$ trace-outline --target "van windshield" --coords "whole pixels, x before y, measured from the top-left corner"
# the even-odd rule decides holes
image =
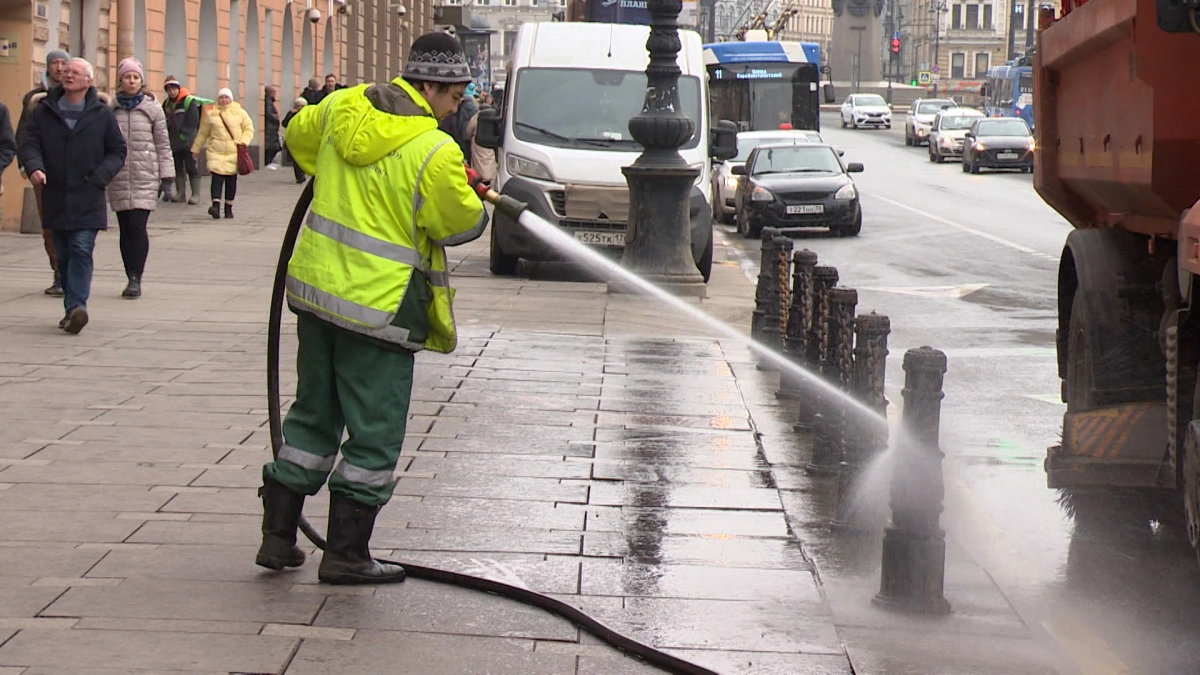
[[[602,148],[619,151],[640,152],[642,148],[631,136],[628,127],[629,120],[641,111],[646,97],[646,77],[644,72],[559,68],[527,68],[519,71],[512,106],[513,131],[523,141],[558,147],[579,148]],[[696,131],[683,147],[696,148],[701,138],[700,109],[701,102],[699,77],[681,76],[679,80],[679,94],[682,112],[696,123]]]

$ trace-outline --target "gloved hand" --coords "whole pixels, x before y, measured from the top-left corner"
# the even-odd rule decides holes
[[[173,190],[173,178],[163,178],[160,183],[160,192],[164,201],[169,201],[172,196]]]
[[[480,174],[468,166],[464,165],[467,181],[472,190],[482,199],[485,195],[489,188],[488,184],[484,181]]]

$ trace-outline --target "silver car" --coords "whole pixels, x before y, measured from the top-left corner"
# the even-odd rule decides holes
[[[915,100],[910,108],[905,125],[905,145],[918,147],[927,144],[933,120],[937,113],[943,109],[957,107],[956,103],[949,99],[919,99]]]
[[[750,131],[742,132],[737,135],[738,152],[737,156],[721,163],[712,173],[714,204],[714,214],[721,223],[730,224],[733,220],[735,210],[734,198],[740,177],[732,173],[734,167],[744,165],[752,150],[763,143],[825,143],[819,132],[808,130],[771,130],[769,131]]]
[[[940,163],[949,158],[962,158],[965,135],[977,119],[985,117],[983,113],[977,110],[969,108],[949,108],[940,111],[936,114],[929,137],[928,156],[930,162]]]
[[[850,126],[856,129],[862,127],[891,128],[892,122],[891,106],[879,94],[851,94],[841,106],[841,123],[843,128]]]

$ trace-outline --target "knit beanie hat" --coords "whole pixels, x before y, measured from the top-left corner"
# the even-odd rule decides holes
[[[408,59],[403,72],[403,77],[414,80],[447,83],[469,83],[473,79],[463,49],[456,38],[441,32],[433,32],[421,36],[414,41],[410,50]]]
[[[227,96],[231,99],[233,99],[232,91],[228,88],[220,88],[217,94],[218,100],[222,96]]]
[[[302,97],[297,97],[292,105],[302,107],[308,104],[308,101]]]
[[[122,79],[125,74],[131,72],[136,72],[143,81],[144,79],[144,70],[142,64],[134,58],[130,57],[122,60],[118,66],[118,81]]]
[[[53,50],[46,54],[46,62],[47,66],[55,60],[60,60],[69,61],[70,57],[69,53],[63,50]]]
[[[176,77],[172,76],[168,76],[163,84],[164,88],[172,86],[179,87],[183,87],[179,81]]]

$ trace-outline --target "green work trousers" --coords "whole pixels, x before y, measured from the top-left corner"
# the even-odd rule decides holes
[[[330,491],[369,505],[383,505],[391,498],[395,483],[393,475],[403,443],[413,380],[414,354],[340,328],[304,312],[299,312],[297,326],[298,348],[296,398],[283,422],[284,445],[275,461],[264,465],[264,475],[301,494],[314,495],[328,478]],[[343,457],[334,468],[339,446]],[[348,433],[343,444],[343,429]]]

